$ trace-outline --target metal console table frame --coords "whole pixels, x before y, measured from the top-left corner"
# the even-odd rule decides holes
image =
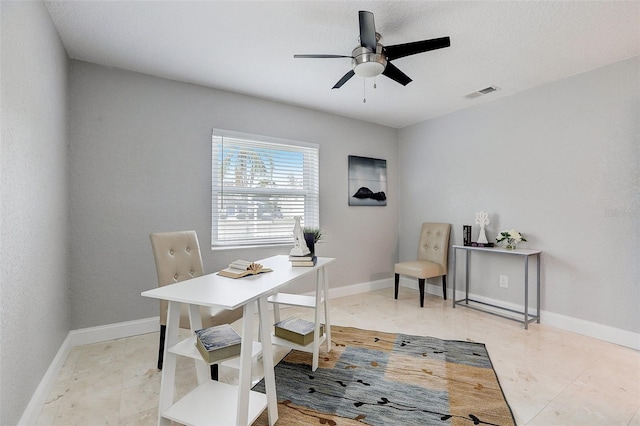
[[[534,321],[540,324],[540,250],[517,249],[513,250],[509,250],[500,248],[453,245],[453,308],[459,305],[485,312],[516,321],[521,321],[518,319],[498,312],[494,312],[477,306],[469,305],[469,301],[475,303],[513,313],[523,316],[523,321],[524,329],[528,329],[528,324]],[[524,311],[522,312],[469,298],[469,271],[470,255],[472,251],[476,251],[502,254],[520,256],[524,258]],[[529,314],[529,310],[528,261],[530,256],[536,256],[537,262],[536,272],[537,277],[536,282],[536,294],[537,298],[536,311],[536,315]],[[465,273],[465,298],[456,300],[456,272],[457,254],[458,250],[462,250],[466,251]]]

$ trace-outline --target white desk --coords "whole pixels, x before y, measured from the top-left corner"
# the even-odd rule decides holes
[[[519,249],[509,250],[497,247],[480,247],[453,245],[453,309],[457,304],[463,306],[484,311],[513,320],[519,320],[507,315],[501,315],[497,313],[468,304],[472,302],[524,316],[522,321],[526,330],[529,323],[535,321],[540,324],[540,250]],[[492,304],[475,300],[469,298],[469,272],[470,254],[475,251],[506,255],[517,256],[524,258],[524,307],[523,312],[518,311]],[[536,285],[537,303],[536,307],[537,311],[536,315],[529,315],[528,266],[528,261],[530,256],[536,256],[537,260],[537,276]],[[465,282],[465,298],[456,300],[456,271],[457,251],[460,250],[466,251]]]
[[[267,407],[270,426],[278,420],[272,346],[269,338],[262,338],[263,361],[266,395],[251,391],[251,364],[253,341],[253,319],[257,303],[260,320],[260,334],[265,337],[271,335],[271,322],[268,317],[267,297],[276,292],[278,288],[296,279],[315,272],[318,280],[318,272],[335,259],[329,258],[319,258],[315,267],[291,267],[288,256],[282,255],[256,261],[267,267],[272,268],[272,272],[236,279],[232,279],[212,274],[142,292],[142,296],[169,301],[166,335],[158,420],[158,425],[170,425],[171,421],[189,425],[251,425]],[[178,333],[181,302],[189,305],[191,330],[203,328],[198,306],[208,306],[231,310],[243,306],[242,341],[240,359],[239,386],[235,386],[209,380],[209,370],[195,347],[193,337],[178,343]],[[198,381],[198,387],[174,404],[174,393],[176,361],[178,355],[195,359]]]

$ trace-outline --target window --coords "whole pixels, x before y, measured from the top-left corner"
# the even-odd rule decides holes
[[[218,129],[214,129],[212,137],[212,246],[228,246],[291,243],[295,216],[302,216],[302,226],[319,227],[319,153],[317,145],[294,142]]]

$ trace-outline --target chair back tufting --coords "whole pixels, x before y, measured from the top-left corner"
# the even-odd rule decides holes
[[[179,232],[152,233],[150,237],[156,268],[158,283],[159,286],[164,286],[204,275],[203,265],[197,235],[195,231],[177,231]],[[167,317],[168,301],[160,300],[160,324],[165,326]],[[189,328],[188,318],[181,314],[181,327],[185,328]],[[186,313],[186,306],[182,308]]]
[[[451,225],[447,223],[423,223],[421,231],[417,256],[418,260],[425,260],[442,265],[446,273],[449,244],[450,229]]]

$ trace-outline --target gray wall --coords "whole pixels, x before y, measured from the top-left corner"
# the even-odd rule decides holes
[[[399,130],[399,185],[401,189],[400,240],[399,256],[402,261],[415,256],[419,224],[424,221],[445,221],[453,224],[452,243],[462,244],[462,225],[474,225],[474,241],[479,229],[474,224],[475,212],[482,210],[490,213],[491,224],[487,228],[487,237],[493,239],[499,230],[517,228],[530,240],[522,247],[543,249],[542,272],[542,310],[640,333],[640,281],[638,261],[640,257],[640,197],[639,193],[640,147],[640,59],[637,57],[492,102]],[[522,305],[522,287],[516,283],[524,278],[521,264],[490,256],[472,256],[473,277],[477,279],[473,292]],[[510,289],[499,288],[499,273],[510,277]]]
[[[498,229],[516,227],[530,238],[525,246],[543,249],[543,309],[639,333],[638,244],[640,234],[638,180],[640,125],[638,57],[501,100],[409,127],[400,131],[254,98],[75,61],[69,62],[42,2],[2,2],[0,193],[1,209],[0,236],[0,424],[16,424],[69,330],[157,316],[157,302],[140,298],[140,292],[155,286],[155,272],[147,235],[155,231],[195,229],[200,236],[206,271],[213,272],[238,257],[255,259],[289,251],[284,247],[229,251],[210,251],[210,130],[215,127],[321,144],[321,223],[327,240],[318,247],[319,254],[339,258],[330,270],[332,287],[390,278],[395,260],[415,257],[419,225],[424,221],[446,221],[454,224],[452,242],[461,243],[461,226],[472,223],[475,212],[482,209],[491,212],[490,238]],[[347,158],[349,154],[388,159],[389,205],[383,208],[347,206]],[[473,265],[474,274],[487,281],[477,292],[520,304],[519,267],[491,258],[477,258]],[[38,330],[38,351],[34,351],[24,330]],[[511,289],[499,289],[497,274],[509,274]],[[293,291],[309,291],[309,282],[296,286]]]
[[[317,245],[318,254],[339,259],[329,269],[331,288],[390,277],[397,254],[398,195],[397,184],[397,130],[268,101],[77,61],[71,61],[70,84],[70,120],[69,129],[71,184],[71,326],[75,329],[149,317],[158,314],[158,302],[142,298],[139,293],[156,285],[156,275],[148,235],[152,232],[195,229],[199,236],[206,272],[215,272],[237,258],[258,259],[275,254],[287,254],[291,247],[210,251],[211,131],[214,127],[320,144],[320,225],[326,232],[325,242]],[[350,154],[387,159],[390,198],[386,207],[347,207],[347,161]],[[297,283],[293,291],[309,291],[310,283]]]
[[[0,193],[1,200],[0,259],[0,425],[12,425],[17,423],[23,411],[69,331],[68,252],[68,194],[66,126],[67,57],[44,5],[40,2],[13,2],[1,1],[1,100]]]

